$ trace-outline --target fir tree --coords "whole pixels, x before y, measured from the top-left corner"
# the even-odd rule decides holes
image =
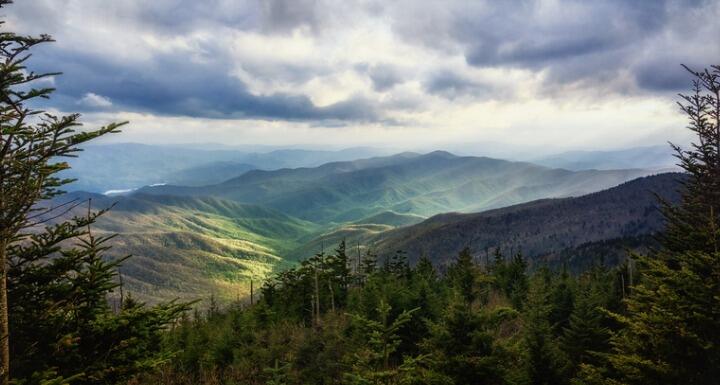
[[[471,307],[467,306],[466,299],[461,296],[457,296],[448,305],[442,318],[436,322],[431,322],[429,335],[423,343],[424,350],[435,359],[434,369],[451,379],[456,384],[504,384],[504,369],[499,356],[496,353],[495,341],[489,331],[492,326],[486,316],[476,313]]]
[[[345,379],[348,384],[393,384],[400,383],[402,373],[413,372],[393,363],[393,356],[401,342],[399,335],[401,328],[411,320],[413,313],[417,311],[417,308],[408,311],[404,311],[394,320],[389,319],[391,308],[386,302],[381,300],[377,310],[380,320],[373,320],[361,315],[350,314],[367,338],[367,348],[356,354],[354,367],[352,373],[347,373]],[[409,361],[411,364],[416,364],[418,359]]]
[[[705,384],[716,383],[720,375],[720,257],[717,207],[720,203],[720,66],[714,66],[709,70],[691,73],[695,76],[693,95],[685,96],[680,104],[690,121],[689,128],[697,134],[697,141],[689,151],[683,151],[676,147],[680,163],[690,177],[685,181],[681,204],[676,207],[666,206],[667,229],[662,238],[662,250],[651,255],[638,257],[640,280],[626,300],[627,314],[612,314],[624,327],[612,339],[613,352],[607,356],[607,366],[585,366],[584,375],[588,382],[615,384]]]
[[[720,64],[700,72],[688,70],[694,77],[692,95],[680,95],[682,99],[678,104],[689,120],[688,128],[698,137],[688,150],[673,144],[680,165],[689,177],[683,180],[682,203],[676,207],[665,202],[663,211],[667,219],[667,226],[661,238],[664,252],[660,255],[671,259],[675,258],[674,253],[683,253],[689,251],[698,251],[712,253],[720,250]]]
[[[377,268],[377,255],[373,254],[371,250],[368,248],[365,254],[362,258],[361,265],[361,273],[363,278],[363,282],[365,282],[368,276],[369,276],[375,272]]]
[[[597,354],[608,352],[609,346],[610,331],[605,325],[605,315],[601,310],[606,304],[602,294],[598,289],[597,285],[589,285],[580,292],[575,301],[575,305],[560,338],[561,347],[567,358],[569,366],[567,370],[569,377],[575,377],[581,365],[596,364],[601,362]]]
[[[159,354],[160,338],[164,327],[186,309],[186,305],[170,303],[151,308],[125,303],[116,315],[109,306],[107,296],[116,286],[116,270],[121,260],[109,262],[104,256],[110,236],[95,236],[89,227],[103,211],[54,224],[58,218],[84,202],[72,201],[52,207],[45,200],[61,195],[60,187],[72,181],[57,176],[59,172],[70,168],[63,158],[75,156],[81,144],[106,134],[116,132],[123,123],[114,123],[100,129],[78,132],[79,114],[56,116],[31,108],[33,100],[49,98],[53,88],[32,88],[35,81],[54,74],[38,74],[26,69],[32,47],[52,40],[49,36],[31,37],[2,31],[0,38],[0,357],[0,384],[6,385],[12,377],[23,383],[118,383],[141,371],[157,365],[163,357]],[[10,4],[9,0],[0,0],[0,8]]]
[[[542,274],[538,274],[534,278],[529,291],[524,313],[524,322],[525,367],[528,383],[534,385],[560,385],[568,382],[562,371],[564,364],[560,349],[553,335],[549,319],[551,308],[548,292],[548,280]]]
[[[454,264],[449,267],[447,274],[454,288],[461,296],[467,304],[471,304],[476,298],[475,288],[474,286],[477,269],[473,261],[469,248],[465,247],[459,254]]]

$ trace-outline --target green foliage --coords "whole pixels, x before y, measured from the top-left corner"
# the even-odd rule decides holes
[[[3,31],[0,35],[0,189],[0,264],[2,273],[0,293],[0,320],[2,339],[2,362],[11,366],[1,370],[4,384],[8,373],[20,384],[108,384],[123,383],[136,374],[158,366],[170,357],[169,352],[161,352],[159,346],[165,327],[189,306],[185,304],[167,303],[150,308],[129,300],[119,304],[116,312],[111,307],[107,298],[117,287],[117,267],[125,258],[109,261],[104,255],[113,236],[93,234],[90,227],[106,210],[92,213],[88,202],[88,214],[52,224],[53,220],[84,202],[72,199],[56,207],[44,201],[62,194],[61,187],[72,181],[57,175],[70,167],[62,158],[76,156],[80,144],[115,131],[124,123],[114,123],[96,130],[77,131],[79,115],[56,116],[28,107],[35,98],[49,98],[53,88],[33,88],[35,81],[54,74],[37,74],[26,68],[30,49],[39,44],[52,41],[49,36],[29,37]],[[0,6],[11,3],[3,0]]]
[[[579,293],[592,292],[587,303],[609,304],[618,301],[620,293],[604,281],[613,279],[615,272],[598,269],[591,274],[576,276],[544,269],[534,273],[526,273],[523,259],[517,258],[499,270],[496,263],[488,269],[475,263],[466,250],[444,274],[439,274],[426,257],[410,268],[402,254],[370,272],[346,270],[337,261],[343,259],[343,248],[341,243],[332,255],[319,253],[295,269],[280,273],[264,287],[260,301],[251,307],[236,305],[191,320],[185,319],[168,335],[164,343],[166,350],[179,352],[162,371],[166,383],[213,383],[213,378],[223,378],[229,383],[335,384],[340,379],[349,384],[476,384],[568,383],[581,364],[590,362],[596,348],[601,354],[609,351],[609,344],[585,343],[578,317],[583,317],[587,308]],[[522,311],[515,308],[506,293],[506,287],[517,287],[515,280],[528,287],[528,294],[522,296]],[[609,333],[613,326],[601,315],[598,330]],[[314,298],[318,293],[320,300],[320,315]],[[572,354],[583,358],[576,362],[567,358]],[[346,298],[339,296],[342,287],[346,287]],[[496,282],[514,282],[502,287]],[[336,295],[333,312],[331,296]],[[331,285],[315,285],[329,280]],[[569,341],[584,343],[578,347]]]
[[[465,302],[464,298],[456,296],[457,300],[451,302],[441,318],[437,321],[432,323],[429,335],[423,342],[424,349],[435,358],[434,368],[447,376],[456,384],[465,384],[481,381],[488,383],[499,384],[504,383],[505,369],[492,330],[497,324],[490,319],[500,313],[490,314],[486,311],[481,313],[475,311]]]
[[[524,313],[524,322],[525,328],[524,339],[526,364],[525,369],[528,383],[534,385],[547,385],[562,384],[567,382],[566,377],[562,371],[564,364],[564,358],[557,339],[553,338],[552,328],[550,324],[550,318],[553,305],[549,294],[550,278],[548,273],[542,271],[534,276],[529,291]]]
[[[720,247],[720,193],[720,64],[700,72],[689,70],[694,77],[692,95],[681,95],[682,100],[679,104],[689,121],[688,127],[697,137],[697,141],[686,150],[674,145],[679,164],[689,176],[683,183],[682,204],[676,206],[665,204],[664,211],[667,221],[667,227],[662,236],[663,249],[668,253],[667,258],[678,258],[672,254],[690,251],[717,252]]]
[[[527,263],[520,253],[514,255],[510,261],[506,261],[504,256],[498,251],[496,251],[493,263],[490,268],[495,278],[495,286],[500,289],[511,302],[516,309],[522,309],[523,303],[528,292]]]
[[[417,365],[422,362],[422,357],[404,358],[402,365],[392,364],[391,359],[398,349],[401,342],[399,334],[400,329],[411,320],[413,314],[418,308],[404,311],[392,321],[389,317],[391,308],[386,302],[381,300],[377,310],[378,320],[370,319],[361,315],[351,314],[352,319],[357,323],[363,337],[367,338],[366,347],[355,353],[355,361],[350,372],[345,374],[346,383],[355,385],[364,384],[396,384],[406,382],[403,375],[415,371]]]
[[[471,303],[476,299],[475,286],[475,278],[477,274],[474,262],[471,254],[469,248],[464,248],[459,254],[454,264],[449,267],[448,276],[452,283],[453,287],[462,297],[466,303]]]
[[[662,249],[649,255],[637,257],[637,266],[640,272],[640,281],[624,301],[625,311],[609,313],[623,327],[611,337],[612,352],[603,356],[606,360],[597,364],[584,366],[582,374],[585,382],[601,384],[701,384],[716,383],[720,375],[720,338],[717,332],[720,326],[720,221],[717,214],[720,192],[720,65],[701,72],[690,72],[695,76],[694,93],[688,96],[682,95],[681,108],[689,118],[689,127],[697,136],[697,142],[688,150],[676,148],[681,167],[687,172],[681,204],[677,206],[666,205],[664,211],[668,222],[666,231],[661,238]]]
[[[13,332],[11,343],[13,377],[33,382],[34,374],[53,371],[73,384],[94,383],[119,383],[136,374],[155,367],[171,356],[158,350],[164,328],[188,308],[187,304],[168,303],[149,308],[128,298],[116,312],[111,309],[106,296],[118,287],[116,269],[123,260],[107,261],[102,257],[112,236],[94,236],[89,227],[104,210],[82,218],[50,227],[44,232],[30,236],[27,242],[10,245],[9,293],[10,321]],[[63,246],[69,240],[75,240],[78,245],[71,247]]]
[[[626,301],[627,315],[612,314],[624,326],[612,339],[613,353],[607,356],[609,366],[605,372],[608,377],[607,383],[644,384],[648,383],[665,384],[705,384],[714,382],[720,375],[720,353],[717,348],[720,344],[717,332],[720,322],[720,253],[707,253],[691,251],[678,255],[671,268],[665,259],[644,257],[639,260],[643,268],[642,282],[634,288],[633,293]]]

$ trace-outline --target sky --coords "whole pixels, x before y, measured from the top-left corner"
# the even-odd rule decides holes
[[[438,148],[489,142],[540,151],[544,149],[607,149],[688,141],[687,125],[676,104],[678,92],[689,91],[691,79],[680,63],[698,69],[720,63],[720,1],[606,0],[601,1],[543,0],[454,1],[194,0],[21,0],[0,11],[6,30],[27,34],[50,33],[57,42],[38,47],[28,65],[32,70],[64,73],[43,81],[58,89],[43,107],[58,113],[80,112],[89,127],[115,121],[130,121],[124,132],[106,140],[119,142],[255,144],[322,147],[383,146],[398,148]]]

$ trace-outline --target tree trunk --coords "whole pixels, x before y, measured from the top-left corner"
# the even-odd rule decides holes
[[[0,359],[2,362],[0,369],[0,385],[8,385],[10,377],[10,357],[9,334],[8,306],[7,289],[7,247],[6,240],[0,240]]]
[[[315,289],[316,309],[316,324],[320,325],[319,324],[320,322],[320,300],[319,287],[318,274],[316,269],[315,272]]]

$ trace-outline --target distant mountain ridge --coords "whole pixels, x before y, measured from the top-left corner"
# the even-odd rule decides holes
[[[230,147],[151,145],[132,143],[93,145],[85,146],[79,157],[68,160],[73,168],[62,173],[64,177],[79,179],[67,187],[73,191],[101,192],[109,190],[127,190],[158,183],[170,183],[194,186],[217,183],[236,177],[251,169],[263,169],[270,170],[288,167],[313,167],[332,161],[349,160],[386,154],[384,150],[365,147],[350,148],[336,151],[324,150],[283,149],[264,152],[248,152],[248,148],[235,149]]]
[[[621,248],[634,240],[648,236],[662,229],[663,223],[656,194],[671,202],[679,201],[679,181],[684,175],[675,173],[668,173],[640,178],[606,190],[578,197],[540,200],[479,213],[467,214],[453,213],[437,215],[418,224],[391,230],[380,234],[369,240],[373,248],[382,254],[388,255],[398,250],[406,251],[413,261],[425,254],[438,264],[444,264],[453,259],[462,248],[469,247],[475,255],[481,256],[498,249],[506,253],[521,251],[524,255],[532,260],[557,261],[559,257],[567,258],[569,263],[588,263],[588,261],[573,260],[574,256],[585,255],[576,250],[614,241]]]
[[[667,145],[658,145],[617,150],[595,151],[571,151],[535,159],[531,162],[554,168],[562,168],[570,170],[585,170],[592,169],[603,170],[637,168],[659,170],[677,170],[677,160],[674,156],[672,148]]]
[[[379,157],[346,162],[335,162],[312,168],[283,169],[272,171],[253,170],[220,184],[200,187],[174,186],[160,186],[141,189],[145,194],[208,196],[271,207],[299,218],[319,223],[339,223],[356,221],[389,210],[402,214],[428,216],[447,211],[471,212],[500,207],[546,197],[576,196],[610,187],[650,173],[645,170],[573,171],[553,169],[524,162],[514,162],[482,157],[460,157],[441,150],[426,154],[404,153],[386,157]]]

